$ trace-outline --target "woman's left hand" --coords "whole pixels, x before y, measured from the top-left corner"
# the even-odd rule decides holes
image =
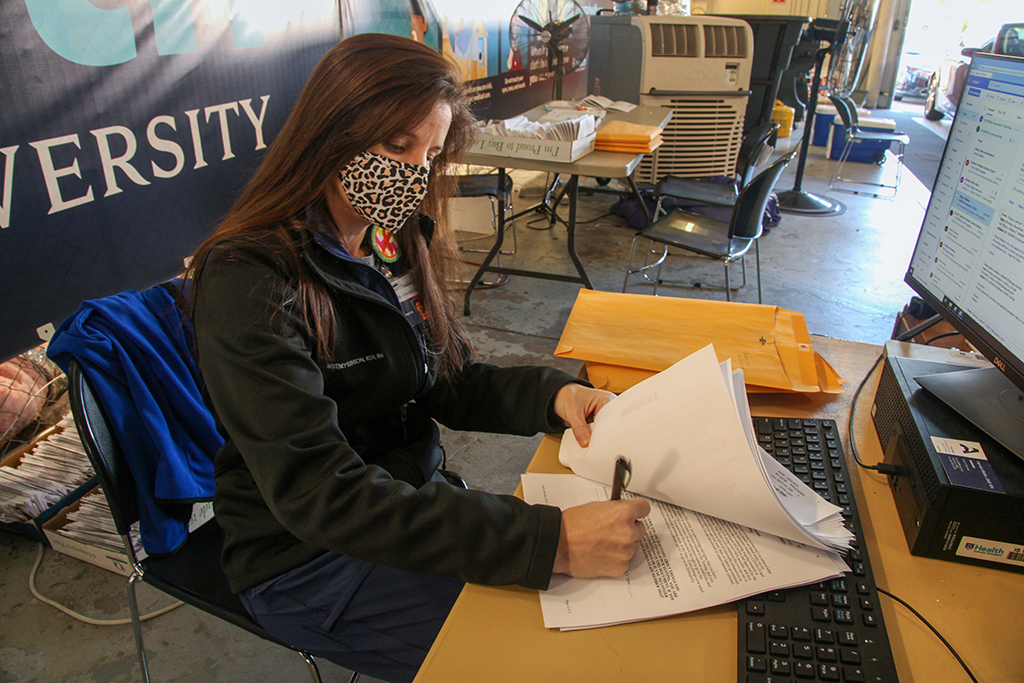
[[[566,426],[571,428],[576,439],[581,447],[588,447],[591,435],[590,425],[599,410],[615,397],[615,393],[587,387],[580,384],[572,383],[564,386],[557,392],[554,401],[554,409],[557,415],[565,422]]]

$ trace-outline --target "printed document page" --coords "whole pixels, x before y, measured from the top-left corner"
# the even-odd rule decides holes
[[[593,422],[590,446],[582,449],[568,431],[561,441],[559,461],[578,475],[603,484],[611,484],[615,460],[621,455],[630,461],[629,491],[805,544],[823,548],[828,545],[810,534],[790,513],[770,483],[759,449],[752,450],[754,439],[744,392],[739,398],[727,363],[721,368],[712,346],[708,346],[621,394],[599,412]],[[837,516],[840,509],[821,499],[824,509],[814,505],[816,511],[832,511]],[[806,493],[791,483],[797,478],[776,473],[777,478],[786,479],[793,489]],[[801,516],[807,517],[806,507]]]
[[[849,570],[838,555],[656,500],[649,499],[653,511],[644,521],[646,534],[626,574],[616,578],[580,579],[555,574],[548,590],[539,592],[545,627],[572,630],[650,619],[692,611],[730,602],[760,593],[833,578]],[[563,509],[593,501],[610,499],[610,487],[572,475],[526,474],[521,478],[526,502],[554,505]],[[624,499],[634,495],[626,491]]]

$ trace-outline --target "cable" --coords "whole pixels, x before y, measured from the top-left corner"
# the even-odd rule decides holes
[[[886,463],[880,463],[876,465],[867,465],[860,458],[856,448],[854,428],[854,421],[858,400],[863,389],[869,379],[885,356],[884,351],[875,361],[858,387],[852,399],[848,424],[848,438],[851,452],[857,465],[864,469],[876,471],[889,476],[903,474],[903,468]],[[909,341],[923,332],[942,321],[942,315],[936,314],[894,338],[895,341]],[[897,325],[905,317],[906,313],[901,311],[897,320]]]
[[[942,334],[936,336],[926,341],[924,345],[929,345],[933,342],[937,340],[953,336],[959,336],[959,332],[953,331],[955,332],[949,332]]]
[[[55,608],[73,618],[87,624],[99,626],[116,626],[133,624],[132,618],[109,620],[99,620],[84,616],[57,602],[42,595],[35,586],[35,577],[44,555],[45,546],[40,542],[36,560],[30,572],[29,579],[29,588],[32,594],[42,602]],[[150,614],[140,616],[139,622],[152,619],[167,613],[185,604],[179,601]]]
[[[882,588],[875,586],[878,592],[887,596],[902,605],[917,617],[923,624],[927,626],[952,654],[960,664],[964,670],[974,683],[979,683],[977,679],[961,657],[945,638],[914,608],[902,599]]]

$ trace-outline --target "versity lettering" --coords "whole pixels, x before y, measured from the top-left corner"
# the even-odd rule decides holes
[[[216,154],[203,147],[203,132],[208,126],[220,130],[221,162],[235,157],[232,140],[238,138],[240,126],[252,126],[256,151],[265,148],[263,125],[270,95],[263,95],[255,107],[251,98],[184,111],[180,116],[158,115],[149,121],[144,131],[134,131],[126,126],[114,125],[88,131],[95,142],[95,157],[84,162],[101,169],[103,178],[102,198],[121,193],[126,179],[139,186],[149,185],[151,181],[176,177],[189,162],[193,170],[208,166],[207,153]],[[35,163],[44,180],[49,202],[48,215],[96,201],[94,187],[84,179],[79,161],[84,149],[81,135],[77,132],[27,143],[35,152],[35,160],[17,155],[21,144],[0,148],[3,184],[0,206],[0,228],[10,228],[12,204],[19,199],[14,182],[15,163]],[[152,150],[148,167],[135,159],[141,143]]]

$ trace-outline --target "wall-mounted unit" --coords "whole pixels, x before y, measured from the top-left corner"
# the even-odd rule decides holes
[[[753,35],[750,27],[744,20],[714,16],[628,16],[600,15],[592,18],[590,60],[588,80],[589,92],[642,105],[671,108],[674,113],[664,132],[664,144],[642,161],[635,174],[636,181],[652,183],[669,174],[687,177],[733,175],[741,141],[750,85],[753,51]]]

